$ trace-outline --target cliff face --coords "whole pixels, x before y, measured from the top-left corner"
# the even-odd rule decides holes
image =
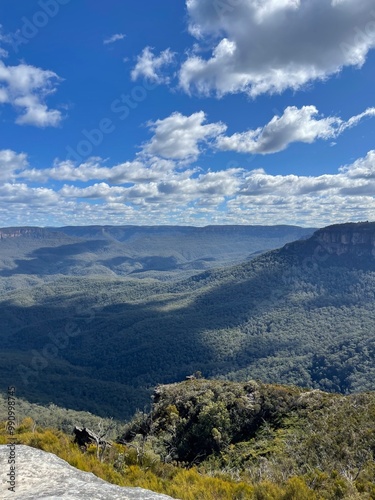
[[[325,251],[332,255],[345,255],[355,257],[366,257],[375,258],[375,223],[363,222],[359,223],[353,223],[330,226],[317,231],[312,238],[320,244]]]
[[[13,228],[6,228],[0,229],[0,240],[4,239],[24,237],[40,239],[44,238],[48,235],[48,231],[42,228],[26,227],[17,227]]]

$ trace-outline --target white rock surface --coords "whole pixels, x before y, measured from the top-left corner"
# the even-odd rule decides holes
[[[113,485],[97,477],[91,473],[81,471],[71,466],[65,461],[50,453],[23,445],[16,445],[16,493],[8,491],[7,474],[11,471],[8,463],[9,449],[6,445],[0,445],[0,499],[16,499],[29,500],[40,499],[49,500],[61,498],[72,500],[133,500],[137,499],[144,500],[154,500],[171,499],[171,497],[139,488],[130,488]]]

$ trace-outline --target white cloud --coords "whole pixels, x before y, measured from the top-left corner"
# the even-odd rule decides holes
[[[27,155],[23,153],[18,154],[11,150],[0,150],[0,180],[8,180],[14,179],[18,171],[24,170],[28,164],[27,159]]]
[[[369,180],[375,180],[375,151],[370,151],[365,158],[361,158],[355,161],[354,163],[340,168],[340,172],[350,179],[361,179],[366,182]]]
[[[350,118],[347,122],[343,122],[340,127],[339,131],[340,133],[349,128],[351,128],[359,124],[359,122],[363,119],[367,117],[374,117],[375,115],[375,108],[369,108],[362,113],[361,113]],[[375,22],[374,25],[375,27]]]
[[[174,172],[167,178],[158,182],[153,181],[146,184],[135,184],[129,187],[115,186],[111,186],[104,182],[81,188],[71,185],[64,185],[59,192],[62,196],[70,198],[80,198],[103,199],[108,202],[128,202],[146,204],[166,204],[170,206],[178,201],[179,205],[196,201],[203,197],[213,197],[222,201],[227,197],[235,194],[241,183],[242,169],[231,169],[224,171],[203,173],[195,177],[195,172],[190,171],[188,176],[186,173]]]
[[[323,197],[328,203],[331,196],[338,197],[348,194],[350,189],[350,195],[362,196],[365,193],[373,198],[371,205],[375,205],[375,151],[370,151],[365,158],[361,158],[357,160],[352,164],[340,168],[337,174],[325,174],[318,176],[274,175],[267,174],[263,169],[259,169],[251,171],[244,176],[244,181],[241,187],[240,195],[248,197],[271,196],[275,198],[288,197],[292,196],[299,197]],[[375,212],[372,217],[375,218]]]
[[[70,185],[64,185],[62,189],[58,192],[63,196],[69,198],[87,198],[98,199],[103,198],[111,200],[119,199],[117,198],[120,196],[122,200],[122,195],[126,192],[126,188],[109,186],[107,183],[97,183],[88,187],[82,188]]]
[[[59,125],[62,119],[61,112],[57,110],[49,110],[47,106],[39,101],[38,97],[31,95],[20,97],[15,98],[13,102],[14,106],[20,107],[25,109],[24,113],[16,119],[16,123],[22,125],[35,125],[39,127],[46,127],[50,126],[55,127]]]
[[[169,83],[169,77],[162,74],[162,68],[172,64],[174,60],[174,53],[169,48],[161,52],[159,56],[154,55],[151,47],[146,47],[137,58],[137,62],[131,73],[132,80],[134,81],[141,77],[148,79],[157,83]]]
[[[278,152],[287,148],[290,144],[295,142],[312,143],[319,139],[326,140],[336,138],[347,129],[358,125],[360,121],[366,117],[375,117],[375,108],[369,108],[365,112],[350,118],[347,122],[337,117],[319,117],[319,112],[315,106],[306,106],[299,108],[293,106],[286,108],[281,116],[274,116],[270,122],[263,127],[241,133],[236,133],[229,137],[219,136],[217,140],[217,147],[222,150],[233,151],[244,153],[261,154],[268,154]]]
[[[106,44],[111,44],[117,41],[119,41],[125,38],[126,36],[125,34],[119,33],[120,34],[115,34],[105,39],[104,38],[103,44],[108,45]]]
[[[53,205],[58,201],[59,197],[57,193],[51,189],[42,187],[30,187],[24,183],[5,183],[0,186],[0,192],[1,204],[7,203],[18,204],[27,204],[35,209],[41,206],[49,205]]]
[[[186,160],[191,161],[197,158],[200,152],[199,145],[206,143],[226,131],[226,125],[220,122],[209,124],[205,124],[206,116],[202,110],[189,116],[185,116],[176,112],[162,120],[158,120],[149,124],[154,133],[151,141],[144,145],[143,149],[146,153],[176,160]]]
[[[340,168],[336,173],[313,176],[304,176],[294,174],[272,175],[261,168],[250,170],[240,167],[204,172],[200,170],[182,167],[180,163],[154,157],[143,163],[139,160],[106,167],[106,162],[98,158],[77,166],[69,162],[56,162],[52,167],[44,170],[29,167],[26,155],[5,150],[0,152],[0,216],[11,224],[36,224],[43,225],[66,224],[143,224],[149,223],[151,217],[154,224],[267,224],[286,223],[316,226],[350,220],[375,220],[375,151],[370,151],[366,156]],[[50,180],[64,181],[66,185],[53,187],[51,182],[45,188],[41,183]]]
[[[297,142],[312,143],[319,139],[326,140],[336,138],[346,130],[359,124],[365,117],[375,117],[375,108],[369,108],[365,111],[345,121],[339,117],[322,117],[315,106],[287,107],[281,116],[274,116],[269,123],[262,127],[244,132],[239,132],[229,136],[224,136],[227,126],[223,122],[207,123],[206,115],[202,110],[189,116],[185,116],[177,112],[164,119],[148,123],[154,134],[150,141],[143,145],[143,153],[154,155],[169,159],[190,162],[196,160],[201,151],[200,149],[202,145],[221,150],[255,154],[269,154],[284,150],[291,144]]]
[[[47,182],[49,179],[63,181],[69,181],[88,182],[94,180],[101,180],[109,182],[112,184],[141,183],[153,182],[162,179],[170,174],[175,169],[175,163],[158,158],[150,158],[147,164],[138,161],[126,162],[110,167],[102,166],[100,158],[93,158],[77,166],[72,161],[55,161],[53,168],[39,169],[29,169],[21,173],[20,177],[36,182]]]
[[[340,71],[345,66],[363,66],[369,51],[375,47],[375,8],[373,0],[222,0],[186,0],[190,32],[200,41],[212,45],[212,57],[205,59],[195,54],[190,55],[181,68],[179,77],[181,86],[187,93],[194,89],[203,94],[214,92],[219,96],[227,93],[244,92],[254,97],[264,93],[279,93],[289,88],[298,89],[312,81],[325,78]]]
[[[53,109],[49,109],[45,103],[45,98],[50,94],[54,93],[56,89],[56,84],[60,80],[56,73],[25,64],[21,64],[17,66],[7,66],[0,59],[0,104],[10,104],[20,113],[15,122],[24,125],[32,125],[40,127],[58,126],[62,120],[62,116],[60,111]]]
[[[96,209],[98,218],[104,206],[111,206],[115,213],[120,213],[122,207],[133,208],[132,218],[127,220],[132,223],[139,223],[143,220],[147,221],[151,214],[155,223],[209,223],[256,223],[260,224],[295,223],[314,226],[349,220],[375,219],[375,151],[370,151],[366,157],[340,169],[336,174],[326,174],[317,176],[279,175],[270,175],[261,168],[249,172],[242,168],[236,168],[198,174],[194,171],[172,171],[166,178],[143,183],[136,182],[130,186],[112,186],[106,182],[99,182],[87,187],[79,188],[73,185],[65,185],[58,193],[61,198],[81,206],[85,199],[91,199],[91,209],[90,216],[94,217]],[[109,215],[107,222],[117,220]]]
[[[178,178],[159,183],[157,186],[158,191],[161,195],[175,199],[177,195],[180,200],[191,201],[199,199],[203,196],[218,197],[223,201],[223,197],[233,196],[236,192],[241,184],[240,176],[242,169],[229,169],[224,171],[202,173],[196,177],[191,177],[183,179]]]

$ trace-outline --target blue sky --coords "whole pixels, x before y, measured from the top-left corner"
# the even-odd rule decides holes
[[[27,225],[51,226],[97,224],[295,224],[317,227],[338,222],[375,219],[375,95],[375,5],[373,0],[175,0],[124,2],[116,0],[4,0],[0,7],[0,226]]]

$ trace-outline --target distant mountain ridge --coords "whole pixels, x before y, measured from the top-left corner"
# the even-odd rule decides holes
[[[35,238],[39,238],[39,239],[48,237],[57,236],[57,232],[54,232],[47,229],[36,227],[9,227],[5,228],[0,228],[0,240],[11,238],[17,238],[26,237]]]
[[[50,237],[54,234],[58,233],[62,233],[69,236],[84,238],[114,238],[119,241],[124,241],[132,237],[137,234],[146,234],[150,235],[161,234],[168,235],[175,233],[182,234],[194,234],[198,235],[207,234],[233,234],[250,235],[254,237],[265,237],[270,238],[285,237],[285,234],[299,234],[299,232],[304,236],[312,233],[317,228],[303,228],[299,226],[287,225],[274,225],[270,226],[254,225],[211,225],[199,227],[197,226],[185,226],[163,225],[147,226],[125,225],[92,225],[90,226],[39,227],[30,226],[10,227],[0,228],[0,239],[4,239],[10,237]]]
[[[312,235],[313,229],[294,226],[209,226],[205,227],[173,226],[70,226],[59,228],[13,227],[0,229],[0,277],[31,276],[45,279],[54,275],[109,276],[125,276],[133,273],[137,277],[147,276],[168,278],[167,272],[178,273],[185,272],[189,275],[200,270],[241,262],[256,254],[281,246],[288,242]]]

